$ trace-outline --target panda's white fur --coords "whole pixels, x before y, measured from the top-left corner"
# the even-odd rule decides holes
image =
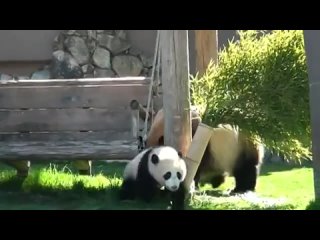
[[[174,148],[166,146],[159,147],[146,149],[141,152],[132,160],[126,165],[124,172],[124,179],[137,179],[138,172],[140,163],[143,156],[148,155],[148,170],[150,174],[156,181],[160,187],[166,187],[170,191],[176,191],[180,185],[180,183],[184,181],[187,171],[185,162]],[[179,180],[176,174],[171,174],[171,177],[167,179],[164,179],[164,174],[168,172],[181,173],[181,177]],[[151,158],[154,154],[158,157],[159,161],[156,165],[151,162]]]
[[[121,187],[121,199],[133,199],[137,197],[149,202],[156,194],[157,194],[161,187],[165,187],[168,192],[177,193],[172,198],[176,198],[180,209],[184,196],[184,187],[182,183],[186,177],[187,169],[185,161],[181,158],[181,154],[173,148],[169,146],[160,146],[158,147],[154,147],[148,148],[139,153],[139,154],[126,165],[123,175],[123,183]]]

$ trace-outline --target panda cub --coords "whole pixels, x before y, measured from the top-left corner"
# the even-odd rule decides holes
[[[239,130],[239,126],[233,126],[229,124],[219,124],[218,126],[213,128],[211,137],[208,145],[201,160],[194,179],[195,187],[199,190],[199,183],[210,183],[214,189],[224,183],[227,176],[233,176],[235,179],[235,188],[229,193],[232,194],[244,193],[248,191],[255,191],[260,170],[264,156],[264,148],[261,144],[255,143]],[[157,113],[151,126],[146,141],[146,147],[152,147],[164,145],[164,114],[162,109]],[[192,137],[194,137],[198,126],[201,121],[199,113],[194,108],[191,112],[192,128]]]
[[[184,209],[184,202],[185,192],[184,185],[182,184],[186,176],[187,170],[185,162],[182,158],[181,153],[169,146],[161,146],[157,147],[151,147],[146,149],[141,152],[125,166],[123,177],[123,183],[121,187],[120,194],[121,200],[131,200],[137,198],[139,198],[147,202],[150,202],[156,194],[160,193],[161,188],[164,187],[166,192],[170,193],[172,202],[172,209]]]

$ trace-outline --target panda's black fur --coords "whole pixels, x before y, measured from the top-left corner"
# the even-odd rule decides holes
[[[149,202],[153,200],[155,196],[161,195],[161,187],[159,183],[154,176],[155,173],[150,172],[149,164],[153,164],[154,167],[161,163],[159,157],[155,154],[155,150],[169,148],[173,151],[173,148],[166,146],[161,146],[159,147],[151,147],[140,152],[132,161],[135,161],[133,165],[129,166],[130,162],[128,164],[125,169],[123,182],[121,186],[120,193],[120,200],[127,200],[140,199],[146,202]],[[173,192],[165,188],[166,197],[169,193],[169,197],[172,203],[172,210],[180,210],[184,209],[185,195],[186,191],[184,186],[181,182],[177,191]],[[179,168],[180,171],[183,171],[183,179],[185,178],[186,174],[186,166],[180,152],[176,151],[179,157],[179,161],[183,161],[184,166],[185,168]],[[171,171],[175,169],[165,169],[165,171]]]
[[[208,145],[202,158],[194,179],[196,188],[199,188],[199,183],[210,183],[214,189],[218,187],[225,182],[226,176],[234,176],[235,180],[235,186],[231,193],[243,193],[249,191],[255,191],[257,180],[262,162],[263,152],[261,145],[255,145],[251,140],[247,138],[236,128],[227,124],[225,125],[220,125],[216,128],[214,128],[210,142],[214,142],[214,144]],[[147,146],[163,145],[164,144],[163,131],[163,113],[159,113],[159,117],[155,116],[156,121],[152,124],[150,133],[147,138]],[[214,150],[219,151],[219,149],[226,149],[223,154],[229,154],[229,151],[235,151],[236,147],[239,147],[235,158],[226,159],[229,161],[234,161],[232,169],[218,169],[217,165],[219,165],[217,160],[218,158],[222,159],[223,155],[220,150],[220,156],[217,156]],[[192,138],[197,130],[198,125],[201,121],[199,115],[194,111],[192,111]],[[223,131],[223,133],[220,137],[230,135],[235,137],[238,141],[233,141],[230,146],[222,139],[220,141],[218,135],[215,137],[215,131]]]

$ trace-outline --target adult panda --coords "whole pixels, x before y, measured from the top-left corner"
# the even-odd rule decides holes
[[[235,188],[229,193],[231,194],[244,193],[248,191],[255,191],[256,186],[264,154],[264,149],[262,145],[255,143],[243,133],[239,131],[238,127],[227,124],[220,124],[215,128],[213,128],[211,137],[207,148],[201,161],[194,179],[197,188],[200,182],[207,183],[211,183],[212,187],[216,188],[226,181],[225,180],[226,176],[233,176],[235,179]]]
[[[213,128],[211,138],[200,163],[194,179],[196,188],[199,188],[199,183],[210,183],[215,189],[225,182],[226,175],[233,176],[235,179],[235,187],[229,194],[243,193],[249,191],[255,191],[257,181],[264,154],[264,150],[261,144],[256,144],[239,131],[239,128],[226,124],[220,124],[217,128]],[[156,115],[146,139],[146,146],[149,147],[163,145],[164,125],[164,119],[163,110],[161,109]],[[191,109],[192,131],[192,137],[193,137],[201,120],[200,116],[195,109]]]
[[[185,192],[184,185],[182,183],[185,179],[187,170],[186,165],[180,153],[170,146],[159,146],[145,149],[126,165],[123,175],[123,182],[120,191],[120,200],[131,200],[137,198],[139,198],[149,203],[156,195],[160,193],[162,187],[165,187],[166,192],[170,193],[172,202],[172,209],[184,209]]]
[[[146,148],[149,147],[156,146],[160,146],[164,145],[164,113],[162,107],[156,114],[154,118],[153,122],[150,128],[147,137],[146,135],[145,144]],[[191,108],[191,112],[192,136],[194,135],[199,123],[201,122],[201,118],[199,113],[196,108],[192,106]]]

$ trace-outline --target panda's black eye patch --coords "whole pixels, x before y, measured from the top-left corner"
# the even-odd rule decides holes
[[[182,178],[182,174],[179,172],[177,172],[177,178],[180,180]]]
[[[168,173],[165,173],[163,177],[164,177],[165,180],[168,180],[171,176],[171,172],[166,172]]]

